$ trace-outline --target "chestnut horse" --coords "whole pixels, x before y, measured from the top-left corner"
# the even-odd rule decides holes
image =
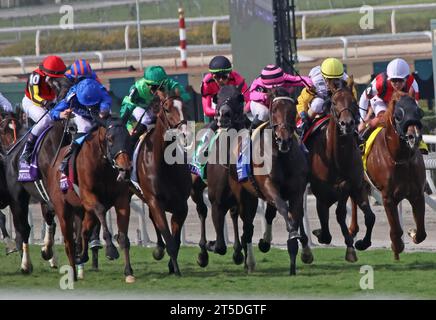
[[[246,181],[238,182],[235,164],[230,165],[230,175],[229,184],[238,204],[238,212],[243,222],[243,233],[241,238],[245,256],[245,267],[250,272],[254,270],[255,264],[252,245],[253,223],[257,207],[257,199],[261,198],[276,208],[285,221],[288,234],[287,248],[290,256],[290,275],[296,275],[296,258],[298,250],[299,229],[302,225],[304,195],[307,182],[308,169],[304,154],[300,148],[296,136],[294,135],[295,129],[296,106],[294,100],[289,95],[287,91],[279,88],[269,93],[270,117],[268,130],[261,130],[259,138],[260,143],[254,143],[252,148],[253,152],[252,159],[257,155],[269,155],[270,159],[266,156],[262,161],[254,161],[253,165],[254,175]],[[304,249],[303,254],[307,256],[312,256],[310,249],[307,244],[308,240],[302,229],[302,241]],[[236,155],[238,147],[234,151]]]
[[[376,137],[367,158],[367,174],[369,179],[382,194],[383,202],[390,227],[391,246],[395,259],[399,260],[399,255],[404,249],[404,243],[402,239],[403,231],[400,224],[397,206],[403,199],[407,199],[411,204],[417,229],[411,229],[408,233],[416,244],[421,243],[426,237],[424,221],[425,211],[425,205],[424,190],[426,182],[425,166],[422,155],[418,147],[422,137],[421,133],[422,125],[421,120],[423,113],[414,99],[408,96],[396,96],[390,103],[383,120],[383,129]],[[350,229],[353,233],[358,228],[356,215],[353,215]]]
[[[206,185],[199,175],[192,175],[192,183],[191,198],[196,203],[196,207],[201,223],[200,252],[197,259],[198,264],[202,267],[206,267],[208,263],[208,254],[207,250],[223,255],[226,253],[226,247],[221,230],[224,226],[224,217],[228,210],[230,210],[235,235],[233,261],[237,264],[243,263],[242,246],[239,239],[238,222],[238,215],[236,201],[229,187],[229,160],[230,148],[227,148],[226,159],[222,162],[218,161],[208,162],[205,167],[208,185]],[[244,99],[240,88],[228,85],[221,88],[217,95],[216,119],[219,129],[222,133],[227,133],[229,129],[239,130],[244,128],[243,118],[242,116]],[[207,215],[207,208],[203,199],[203,191],[208,186],[208,194],[212,207],[212,217],[220,220],[214,222],[218,226],[217,233],[217,241],[213,241],[207,242],[206,235],[206,228],[205,224]],[[221,148],[219,147],[227,142],[228,134],[220,134],[213,145],[208,152],[208,158],[214,157],[216,160],[224,158],[220,154]],[[214,134],[211,129],[208,133],[210,140]]]
[[[364,177],[362,160],[355,136],[355,130],[357,123],[358,107],[351,90],[352,82],[347,85],[333,92],[331,99],[330,118],[328,125],[310,137],[306,145],[309,150],[309,159],[310,171],[309,180],[312,191],[316,198],[316,206],[321,228],[313,231],[320,243],[329,244],[332,237],[329,230],[329,208],[337,201],[336,218],[339,224],[347,246],[345,259],[350,262],[356,262],[357,258],[353,243],[353,237],[349,234],[346,222],[347,209],[346,204],[349,197],[361,208],[365,215],[365,222],[367,229],[364,239],[356,242],[356,248],[364,250],[370,246],[372,229],[375,222],[375,216],[369,205],[368,196],[364,183]]]
[[[138,156],[136,171],[141,192],[132,187],[133,192],[148,205],[150,217],[156,230],[158,242],[154,254],[155,259],[162,259],[165,246],[170,259],[168,264],[169,272],[181,276],[177,260],[180,244],[181,230],[188,212],[188,206],[187,201],[189,197],[191,188],[191,178],[184,148],[179,148],[179,142],[171,140],[171,132],[181,132],[186,138],[186,122],[182,103],[177,96],[167,96],[163,91],[158,91],[157,95],[151,103],[151,107],[157,117],[155,128],[150,131],[142,140]],[[165,213],[167,211],[172,213],[170,231]],[[182,157],[181,161],[172,162],[174,152]]]
[[[110,118],[105,121],[97,118],[93,119],[100,125],[91,131],[85,140],[76,158],[76,165],[78,192],[69,187],[67,193],[62,192],[59,185],[60,173],[58,169],[67,148],[61,149],[57,162],[47,170],[49,176],[48,183],[48,191],[60,224],[65,243],[65,249],[70,265],[74,270],[75,279],[77,279],[75,264],[80,264],[88,261],[88,241],[97,218],[103,227],[103,237],[106,243],[106,256],[112,259],[118,258],[119,254],[112,242],[112,237],[106,223],[105,214],[112,206],[116,209],[118,232],[116,238],[120,246],[124,251],[125,265],[124,269],[125,281],[132,284],[135,280],[131,266],[129,251],[130,243],[127,235],[130,215],[130,201],[131,197],[128,186],[128,182],[130,178],[132,149],[129,134],[123,122],[116,118]],[[73,210],[84,210],[84,217],[81,234],[82,238],[82,252],[76,261],[74,257],[73,221],[74,217]]]

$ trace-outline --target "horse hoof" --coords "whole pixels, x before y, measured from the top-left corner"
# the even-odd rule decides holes
[[[5,249],[6,255],[8,255],[18,251],[18,249],[16,247],[12,248],[6,247]]]
[[[355,244],[355,248],[360,251],[363,251],[370,247],[372,245],[371,241],[358,240]]]
[[[310,247],[306,247],[305,249],[304,247],[301,256],[301,261],[305,264],[311,264],[313,262],[314,258],[311,250]]]
[[[21,268],[21,272],[22,274],[26,274],[27,275],[32,273],[33,271],[33,266],[31,265],[26,268],[22,266]]]
[[[247,273],[249,274],[254,272],[255,270],[255,265],[249,265],[251,266],[247,266],[246,269]]]
[[[220,247],[215,246],[215,248],[214,252],[220,255],[224,255],[226,254],[227,248],[226,246]]]
[[[50,249],[46,249],[48,250],[46,251],[42,249],[41,250],[41,257],[46,261],[50,260],[53,256],[53,251],[50,247]]]
[[[294,264],[292,267],[291,265],[290,272],[290,276],[295,276],[296,274],[296,268]]]
[[[271,247],[271,244],[267,242],[266,242],[263,238],[259,240],[258,247],[261,252],[265,253],[269,251]]]
[[[206,244],[206,249],[211,252],[215,252],[215,247],[216,241],[208,241]]]
[[[109,260],[115,260],[119,258],[119,253],[115,246],[108,246],[106,249],[106,258]]]
[[[134,276],[132,275],[128,275],[127,277],[126,275],[125,282],[129,284],[134,283],[135,283],[136,280]]]
[[[82,265],[80,266],[78,266],[77,277],[80,280],[84,280],[84,266]]]
[[[397,248],[392,242],[391,244],[391,248],[394,253],[395,259],[395,260],[399,260],[399,254],[403,252],[404,248],[405,247],[404,242],[400,241],[399,247]]]
[[[201,253],[199,253],[197,258],[197,262],[200,267],[205,268],[208,264],[208,256],[207,251],[205,254]]]
[[[347,247],[346,251],[345,260],[352,263],[356,262],[358,260],[357,257],[355,249],[352,247]]]
[[[325,236],[322,231],[322,229],[316,229],[311,233],[317,237],[319,243],[324,244],[330,244],[332,239],[331,235]]]
[[[234,252],[232,257],[235,264],[238,265],[242,264],[244,261],[244,256],[242,252]]]
[[[162,259],[163,259],[163,258],[165,254],[164,248],[159,246],[157,246],[153,251],[153,258],[158,261]]]

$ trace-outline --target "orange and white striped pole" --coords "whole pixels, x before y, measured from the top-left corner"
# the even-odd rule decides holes
[[[182,66],[183,68],[187,68],[187,60],[186,39],[186,31],[185,24],[184,11],[182,7],[179,7],[178,11],[179,15],[179,39],[180,39],[179,43],[179,47]]]

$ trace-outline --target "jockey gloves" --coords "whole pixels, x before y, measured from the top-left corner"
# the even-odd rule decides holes
[[[264,86],[267,88],[272,88],[278,86],[282,86],[284,83],[284,75],[283,71],[279,66],[275,65],[267,65],[262,71],[260,77]]]
[[[342,77],[344,73],[344,69],[343,65],[341,61],[335,58],[326,58],[321,65],[321,72],[324,78],[340,78]]]

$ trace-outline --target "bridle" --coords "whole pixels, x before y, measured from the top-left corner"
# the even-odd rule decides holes
[[[280,138],[278,137],[275,129],[277,128],[281,129],[283,128],[289,131],[290,137],[291,140],[292,138],[292,134],[295,129],[295,125],[293,126],[289,123],[283,122],[285,123],[273,123],[272,110],[273,112],[273,105],[275,102],[283,100],[290,101],[295,105],[295,101],[291,97],[285,96],[274,97],[273,99],[270,103],[269,108],[269,128],[272,129],[274,141],[275,141],[277,145],[281,144]]]
[[[123,127],[124,125],[120,123],[116,123],[118,124],[110,124],[106,129],[105,137],[103,141],[99,139],[99,145],[101,153],[102,154],[104,159],[108,160],[109,164],[115,169],[119,171],[123,171],[124,169],[117,165],[116,160],[118,156],[124,153],[129,154],[128,150],[124,148],[116,152],[116,154],[112,156],[111,151],[110,153],[109,143],[107,143],[107,137],[110,130],[116,127]],[[106,146],[105,148],[102,144],[106,141]],[[100,131],[102,127],[99,127],[99,131]],[[106,151],[103,150],[106,149]]]
[[[181,119],[177,124],[173,125],[171,125],[167,115],[170,111],[164,107],[168,100],[175,100],[179,98],[177,97],[167,97],[162,101],[160,102],[160,106],[159,106],[162,112],[160,113],[163,114],[163,121],[161,118],[161,120],[164,124],[166,128],[171,129],[179,129],[182,125],[186,125],[187,124],[187,120],[185,119]]]
[[[347,111],[351,113],[353,119],[355,120],[356,118],[356,112],[351,108],[353,107],[348,107],[344,108],[338,112],[336,109],[336,103],[334,103],[334,98],[336,94],[346,89],[342,88],[339,88],[341,89],[336,90],[332,96],[331,99],[330,113],[332,114],[332,117],[337,127],[339,127],[340,131],[340,135],[347,135],[347,133],[344,133],[342,129],[344,125],[343,126],[340,122],[340,117],[343,112]],[[357,105],[355,100],[353,96],[353,101],[352,106],[356,106],[356,110],[357,109]],[[350,134],[352,134],[354,130],[352,130]],[[356,121],[355,124],[356,126]]]

